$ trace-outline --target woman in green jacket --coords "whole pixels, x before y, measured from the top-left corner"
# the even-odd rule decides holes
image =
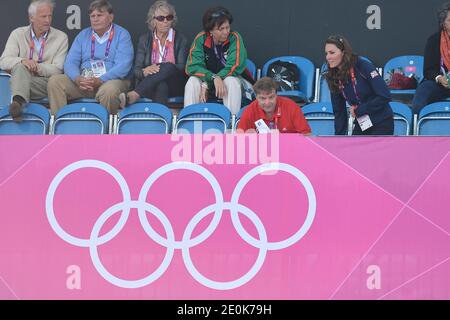
[[[186,65],[186,74],[190,77],[185,87],[184,106],[207,101],[209,97],[223,100],[224,105],[228,107],[233,114],[237,114],[241,107],[242,91],[242,84],[251,88],[250,82],[254,82],[246,68],[247,52],[241,35],[237,32],[231,30],[231,25],[233,18],[230,12],[225,7],[215,7],[207,10],[203,16],[203,26],[204,30],[197,35],[194,40],[189,53]]]

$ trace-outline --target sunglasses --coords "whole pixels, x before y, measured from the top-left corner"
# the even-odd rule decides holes
[[[170,14],[171,15],[164,16],[160,15],[162,16],[156,16],[153,18],[160,22],[163,22],[164,20],[171,21],[174,19],[174,15]]]
[[[211,18],[218,18],[222,16],[224,16],[227,14],[223,11],[217,11],[219,12],[215,12],[211,14]]]

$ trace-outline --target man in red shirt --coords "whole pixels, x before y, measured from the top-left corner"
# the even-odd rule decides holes
[[[277,85],[270,77],[263,77],[255,83],[254,88],[256,95],[256,100],[251,103],[243,112],[238,125],[238,131],[263,133],[275,129],[282,133],[299,133],[307,135],[311,134],[311,129],[306,120],[300,107],[293,101],[289,98],[278,96],[276,92]]]

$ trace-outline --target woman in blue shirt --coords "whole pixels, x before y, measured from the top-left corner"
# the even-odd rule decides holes
[[[350,106],[349,111],[354,121],[353,135],[393,135],[394,130],[393,113],[389,104],[390,100],[390,93],[386,84],[372,63],[352,53],[352,49],[348,41],[343,36],[330,36],[325,43],[325,50],[328,67],[328,71],[326,74],[326,79],[331,92],[331,100],[335,117],[335,135],[346,135],[348,130],[348,115],[346,103]]]

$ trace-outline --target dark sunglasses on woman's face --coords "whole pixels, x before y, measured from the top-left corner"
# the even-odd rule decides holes
[[[163,22],[164,20],[171,21],[174,19],[174,15],[170,15],[172,14],[165,16],[160,15],[162,16],[156,16],[153,18],[160,22]]]

